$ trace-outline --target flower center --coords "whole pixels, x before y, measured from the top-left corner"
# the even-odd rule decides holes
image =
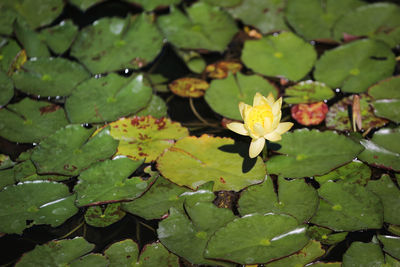
[[[245,121],[247,125],[250,129],[252,131],[254,131],[254,124],[258,123],[262,125],[264,128],[264,124],[265,118],[269,118],[272,122],[273,118],[272,110],[270,106],[270,105],[265,104],[267,105],[262,105],[254,106],[249,112]]]

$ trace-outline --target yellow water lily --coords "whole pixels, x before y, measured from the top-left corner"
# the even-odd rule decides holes
[[[281,135],[289,130],[294,124],[290,122],[280,122],[281,118],[281,112],[282,98],[279,98],[276,102],[271,92],[266,98],[259,93],[256,93],[253,100],[253,106],[240,102],[239,107],[240,113],[245,123],[234,122],[227,124],[227,128],[239,134],[252,137],[252,139],[249,150],[249,156],[252,158],[256,157],[263,150],[265,143],[265,139],[272,141],[277,141],[281,140]]]

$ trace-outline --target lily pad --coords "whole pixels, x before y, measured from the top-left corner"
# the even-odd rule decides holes
[[[352,121],[351,114],[349,114],[349,110],[352,106],[354,96],[348,96],[350,97],[345,97],[330,107],[326,117],[326,125],[329,129],[333,129],[341,131],[352,131]],[[384,119],[374,116],[374,110],[371,105],[373,100],[368,96],[364,94],[360,94],[359,99],[361,115],[362,123],[362,129],[367,130],[371,128],[379,128],[385,125],[388,121]]]
[[[339,19],[335,25],[333,32],[334,38],[337,40],[341,40],[344,34],[355,36],[366,36],[372,39],[380,40],[386,42],[389,46],[394,47],[400,42],[400,7],[394,3],[377,3],[373,4],[365,5],[352,10]]]
[[[14,86],[12,80],[2,71],[0,71],[0,107],[3,106],[4,106],[11,100],[14,95]]]
[[[242,120],[238,107],[239,102],[244,102],[247,104],[252,104],[254,96],[257,92],[266,96],[271,92],[275,98],[277,98],[278,92],[277,88],[267,80],[257,75],[244,75],[238,72],[236,75],[230,73],[227,78],[219,80],[213,80],[210,85],[210,88],[206,91],[205,98],[206,101],[214,111],[226,117],[238,120]]]
[[[378,244],[374,243],[353,242],[349,248],[343,256],[343,267],[350,266],[361,266],[365,267],[384,266],[384,256]]]
[[[57,54],[61,54],[68,50],[75,38],[78,32],[78,27],[70,20],[64,20],[57,25],[43,30],[40,33],[41,37],[45,40],[46,44],[50,47],[51,50]]]
[[[90,8],[102,2],[107,1],[105,0],[68,0],[68,2],[74,5],[80,9],[84,11],[85,11]]]
[[[311,267],[309,266],[316,267],[342,267],[342,263],[340,262],[313,262],[315,263],[308,264],[307,267]]]
[[[120,220],[124,217],[126,213],[122,210],[121,209],[121,203],[110,203],[103,209],[102,207],[98,206],[90,206],[86,211],[84,216],[86,224],[96,227],[106,227]]]
[[[72,267],[90,266],[103,267],[107,267],[109,266],[109,262],[108,261],[102,254],[96,253],[92,253],[87,255],[81,257],[81,258],[76,259],[67,266]]]
[[[25,98],[19,102],[14,104],[10,104],[5,108],[0,109],[0,136],[1,136],[11,141],[16,142],[27,143],[38,142],[68,124],[64,111],[60,106],[43,101],[34,101],[29,98]]]
[[[7,2],[4,6],[4,3],[0,3],[0,10],[2,14],[2,16],[0,16],[0,34],[3,35],[11,35],[13,31],[13,25],[18,15],[16,11],[10,6],[7,6]]]
[[[271,213],[288,214],[296,218],[300,223],[305,222],[311,218],[317,208],[319,200],[317,192],[312,186],[308,185],[301,179],[288,181],[279,176],[277,183],[278,190],[275,194],[274,186],[271,178],[267,177],[263,183],[259,185],[254,185],[249,187],[242,192],[238,203],[239,209],[238,207],[239,212],[242,216],[247,214],[258,213],[262,214]]]
[[[286,215],[269,213],[264,215],[258,214],[253,214],[236,219],[216,231],[209,241],[205,253],[205,257],[232,261],[241,264],[248,264],[263,263],[289,255],[300,250],[308,243],[309,239],[306,235],[306,226],[298,224],[297,220],[290,216]]]
[[[3,39],[0,43],[0,56],[1,60],[0,61],[0,66],[2,71],[8,74],[13,72],[12,67],[13,64],[18,56],[18,54],[22,51],[20,46],[19,46],[17,42],[11,39]]]
[[[304,266],[320,257],[324,255],[325,251],[321,246],[319,242],[314,240],[310,240],[310,242],[302,249],[294,254],[279,260],[266,264],[264,265],[267,267],[272,267],[293,266]]]
[[[0,170],[10,168],[14,166],[15,164],[10,158],[9,156],[4,154],[0,154]]]
[[[49,224],[53,227],[59,226],[75,214],[78,210],[74,203],[76,196],[70,194],[67,186],[63,184],[59,183],[43,181],[33,181],[5,187],[0,193],[0,232],[7,233],[13,233],[22,234],[23,230],[34,225],[43,224]]]
[[[317,125],[321,123],[325,120],[326,115],[328,111],[328,105],[324,102],[316,102],[318,103],[304,104],[297,104],[291,107],[291,116],[299,123],[306,126],[315,125]]]
[[[214,191],[225,190],[231,190],[238,191],[247,186],[261,182],[264,178],[265,174],[264,164],[260,158],[252,160],[248,156],[248,146],[240,142],[235,144],[233,140],[229,138],[212,137],[207,135],[203,135],[200,137],[186,137],[179,140],[173,146],[163,153],[157,161],[157,167],[165,178],[181,186],[186,186],[192,189],[196,189],[200,185],[210,181],[214,181]]]
[[[84,28],[80,32],[71,49],[71,55],[75,57],[81,62],[93,73],[102,73],[131,68],[140,68],[153,61],[160,51],[163,45],[162,36],[150,16],[144,13],[135,17],[128,16],[126,19],[116,18],[103,18]]]
[[[169,86],[170,90],[175,94],[182,97],[188,97],[197,98],[203,96],[205,92],[209,87],[209,83],[204,80],[196,78],[192,78],[188,77],[189,78],[180,78],[170,83]]]
[[[76,203],[78,206],[95,205],[109,203],[137,198],[153,183],[154,179],[146,179],[139,177],[128,178],[142,163],[142,161],[133,161],[128,158],[122,157],[117,157],[112,160],[107,160],[94,164],[88,169],[82,172],[78,178],[79,182],[74,188],[74,190],[77,194],[77,199]]]
[[[381,42],[365,39],[367,40],[359,40],[346,44],[325,52],[316,63],[314,73],[315,79],[328,85],[333,88],[340,88],[344,92],[358,93],[365,92],[369,86],[393,74],[395,63],[395,57],[389,46]]]
[[[379,241],[383,244],[383,251],[396,258],[400,258],[400,237],[384,235],[378,235],[377,237]]]
[[[104,253],[110,262],[110,267],[132,266],[145,267],[159,266],[160,267],[179,267],[179,258],[173,254],[168,251],[163,245],[157,242],[156,243],[148,244],[143,247],[142,251],[139,256],[139,250],[138,246],[134,241],[130,239],[126,239],[119,242],[113,243],[110,247],[106,249]]]
[[[163,117],[167,117],[168,116],[167,111],[168,108],[165,102],[160,96],[156,95],[153,94],[150,101],[147,106],[136,113],[136,117],[137,116],[141,117],[150,115],[155,118],[160,119]]]
[[[150,100],[152,93],[152,89],[144,84],[142,74],[128,79],[113,73],[104,77],[96,78],[92,78],[80,84],[72,93],[70,97],[66,99],[65,107],[69,118],[72,123],[92,123],[117,120],[119,117],[130,115],[145,107]]]
[[[299,0],[295,1],[288,1],[286,11],[286,19],[296,32],[308,40],[317,40],[332,39],[333,37],[331,33],[334,26],[338,19],[350,11],[365,4],[363,1],[357,0]]]
[[[146,163],[153,161],[166,149],[172,146],[174,142],[174,140],[188,136],[188,130],[176,122],[172,122],[169,118],[164,118],[157,119],[151,116],[139,117],[135,117],[129,118],[123,118],[109,124],[111,136],[120,141],[118,148],[117,155],[123,155],[135,160],[145,159]]]
[[[360,145],[354,142],[350,139],[331,131],[321,132],[317,130],[300,129],[283,135],[281,141],[277,142],[281,147],[277,152],[285,155],[272,156],[267,162],[267,172],[271,174],[278,174],[290,178],[298,178],[324,174],[335,168],[353,160],[363,149]]]
[[[55,240],[51,241],[45,244],[36,246],[34,250],[30,251],[22,256],[22,258],[17,262],[16,266],[20,267],[49,266],[57,266],[68,265],[68,264],[91,251],[96,245],[89,243],[82,237],[77,237],[73,239]]]
[[[315,240],[317,240],[323,244],[327,245],[331,245],[336,244],[343,241],[345,239],[348,234],[348,232],[343,232],[335,233],[334,234],[332,230],[322,227],[316,226],[310,226],[307,231],[307,235],[311,238]]]
[[[381,200],[383,205],[384,211],[384,221],[391,224],[400,225],[400,216],[399,212],[400,206],[400,191],[388,175],[384,175],[378,180],[373,180],[368,182],[367,189],[376,194]]]
[[[167,247],[172,252],[183,257],[193,264],[224,265],[222,263],[218,264],[214,261],[208,260],[203,257],[203,253],[210,237],[216,230],[235,218],[231,210],[223,208],[219,208],[212,204],[207,198],[210,194],[213,196],[212,191],[206,190],[197,190],[199,191],[183,196],[190,203],[185,203],[185,209],[187,213],[178,210],[172,207],[169,216],[159,223],[159,227],[157,231],[158,237],[163,245]],[[203,197],[207,195],[205,200],[198,199]]]
[[[19,42],[26,51],[27,56],[30,58],[42,58],[40,57],[46,58],[50,56],[50,53],[44,41],[40,37],[39,33],[29,28],[27,24],[20,20],[16,20],[14,24],[14,32]]]
[[[400,76],[395,76],[380,82],[377,84],[369,88],[368,93],[374,100],[372,104],[375,110],[375,114],[380,117],[383,117],[391,120],[397,123],[400,123]]]
[[[146,193],[142,196],[130,202],[125,202],[122,204],[123,210],[133,214],[141,217],[147,220],[156,219],[160,219],[164,215],[168,213],[169,208],[173,207],[178,210],[181,210],[183,204],[184,198],[178,197],[183,193],[188,191],[186,188],[178,186],[175,184],[167,180],[160,175],[155,182]]]
[[[89,139],[95,129],[86,129],[82,126],[78,125],[69,125],[59,130],[40,143],[33,152],[31,158],[35,165],[39,174],[53,173],[72,176],[77,175],[83,170],[87,168],[93,163],[97,161],[106,159],[111,157],[117,151],[118,141],[111,138],[109,128],[106,128],[95,136]]]
[[[226,9],[234,17],[241,20],[244,24],[251,25],[259,29],[264,34],[271,32],[285,30],[289,30],[285,23],[284,10],[287,3],[283,0],[267,0],[263,1],[253,0],[246,0],[248,1],[243,1],[238,5]]]
[[[321,199],[318,210],[311,220],[312,223],[338,231],[353,231],[369,229],[378,229],[382,227],[383,219],[383,208],[380,200],[377,196],[360,185],[344,183],[336,183],[329,180],[318,189],[318,193]]]
[[[376,132],[371,140],[367,140],[363,139],[359,142],[365,147],[365,150],[359,155],[359,159],[377,167],[391,170],[400,171],[400,146],[398,142],[400,135],[400,127],[393,129],[383,128]]]
[[[144,10],[147,11],[151,11],[157,8],[158,7],[167,7],[171,5],[178,4],[180,3],[180,0],[125,0],[132,3],[135,3],[141,5]]]
[[[239,72],[242,68],[243,66],[239,62],[231,61],[219,61],[219,62],[207,65],[206,69],[205,67],[205,72],[209,78],[216,79],[223,79],[228,77],[229,73],[235,74]]]
[[[302,79],[310,71],[314,64],[317,57],[317,54],[313,46],[291,32],[283,32],[278,35],[271,35],[258,40],[250,40],[245,42],[241,58],[245,65],[256,72],[267,76],[280,77],[295,81]]]
[[[302,81],[292,86],[285,89],[285,96],[284,101],[289,104],[312,103],[331,99],[335,95],[332,89],[323,83],[318,82],[310,80]]]
[[[172,6],[168,15],[158,17],[157,22],[161,30],[169,42],[178,48],[193,49],[203,49],[220,52],[224,51],[238,29],[237,28],[234,19],[225,11],[218,7],[214,7],[202,2],[199,2],[194,4],[185,10],[185,14],[177,8]]]
[[[83,81],[89,78],[89,73],[78,63],[61,58],[41,58],[27,61],[23,66],[23,68],[16,72],[12,77],[13,78],[15,87],[24,92],[37,95],[46,96],[68,96],[76,86]]]
[[[0,190],[2,190],[5,186],[9,185],[13,185],[15,183],[14,176],[14,172],[12,168],[8,168],[10,169],[1,169],[0,172]]]
[[[52,174],[46,175],[38,175],[36,171],[36,168],[33,163],[30,159],[27,160],[19,163],[14,166],[13,171],[14,180],[17,182],[33,181],[38,180],[57,181],[61,181],[66,180],[70,178],[69,176],[53,175]]]
[[[337,183],[342,183],[340,182],[349,183],[353,183],[365,186],[370,179],[372,173],[370,168],[365,164],[359,161],[355,160],[340,167],[324,175],[319,176],[315,176],[314,179],[321,185],[329,181],[333,181]]]

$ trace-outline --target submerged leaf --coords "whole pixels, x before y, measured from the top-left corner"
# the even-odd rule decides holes
[[[86,224],[96,227],[106,227],[120,220],[124,217],[126,213],[122,210],[121,209],[121,203],[109,203],[111,204],[107,204],[104,210],[99,206],[90,206],[86,211],[84,216]]]

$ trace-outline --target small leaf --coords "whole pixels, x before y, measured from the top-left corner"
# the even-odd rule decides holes
[[[106,227],[120,220],[124,217],[126,213],[125,212],[121,210],[121,203],[109,203],[111,204],[107,204],[104,210],[99,206],[90,206],[86,211],[84,216],[86,224],[96,227]]]
[[[52,51],[58,54],[62,54],[62,53],[66,52],[71,45],[75,38],[78,32],[78,27],[70,20],[62,20],[58,25],[48,28],[41,30],[40,34]]]
[[[205,72],[209,78],[216,79],[223,79],[228,77],[229,73],[235,74],[239,72],[242,68],[243,66],[239,62],[231,61],[219,61],[219,62],[207,65],[206,69],[205,67]]]
[[[378,235],[377,237],[379,241],[383,244],[383,251],[384,251],[392,256],[396,258],[400,258],[400,237],[384,235]]]
[[[285,96],[284,101],[289,104],[312,103],[331,99],[335,95],[331,88],[326,85],[322,83],[310,80],[306,80],[308,81],[303,81],[285,89]]]
[[[291,107],[291,116],[299,123],[306,126],[315,125],[317,125],[323,122],[328,111],[328,105],[323,102],[316,102],[318,103],[304,104],[297,104]]]
[[[172,92],[177,95],[183,97],[188,97],[197,98],[203,96],[205,92],[209,87],[209,84],[204,80],[196,78],[180,78],[176,80],[175,80],[169,84],[169,87]]]

